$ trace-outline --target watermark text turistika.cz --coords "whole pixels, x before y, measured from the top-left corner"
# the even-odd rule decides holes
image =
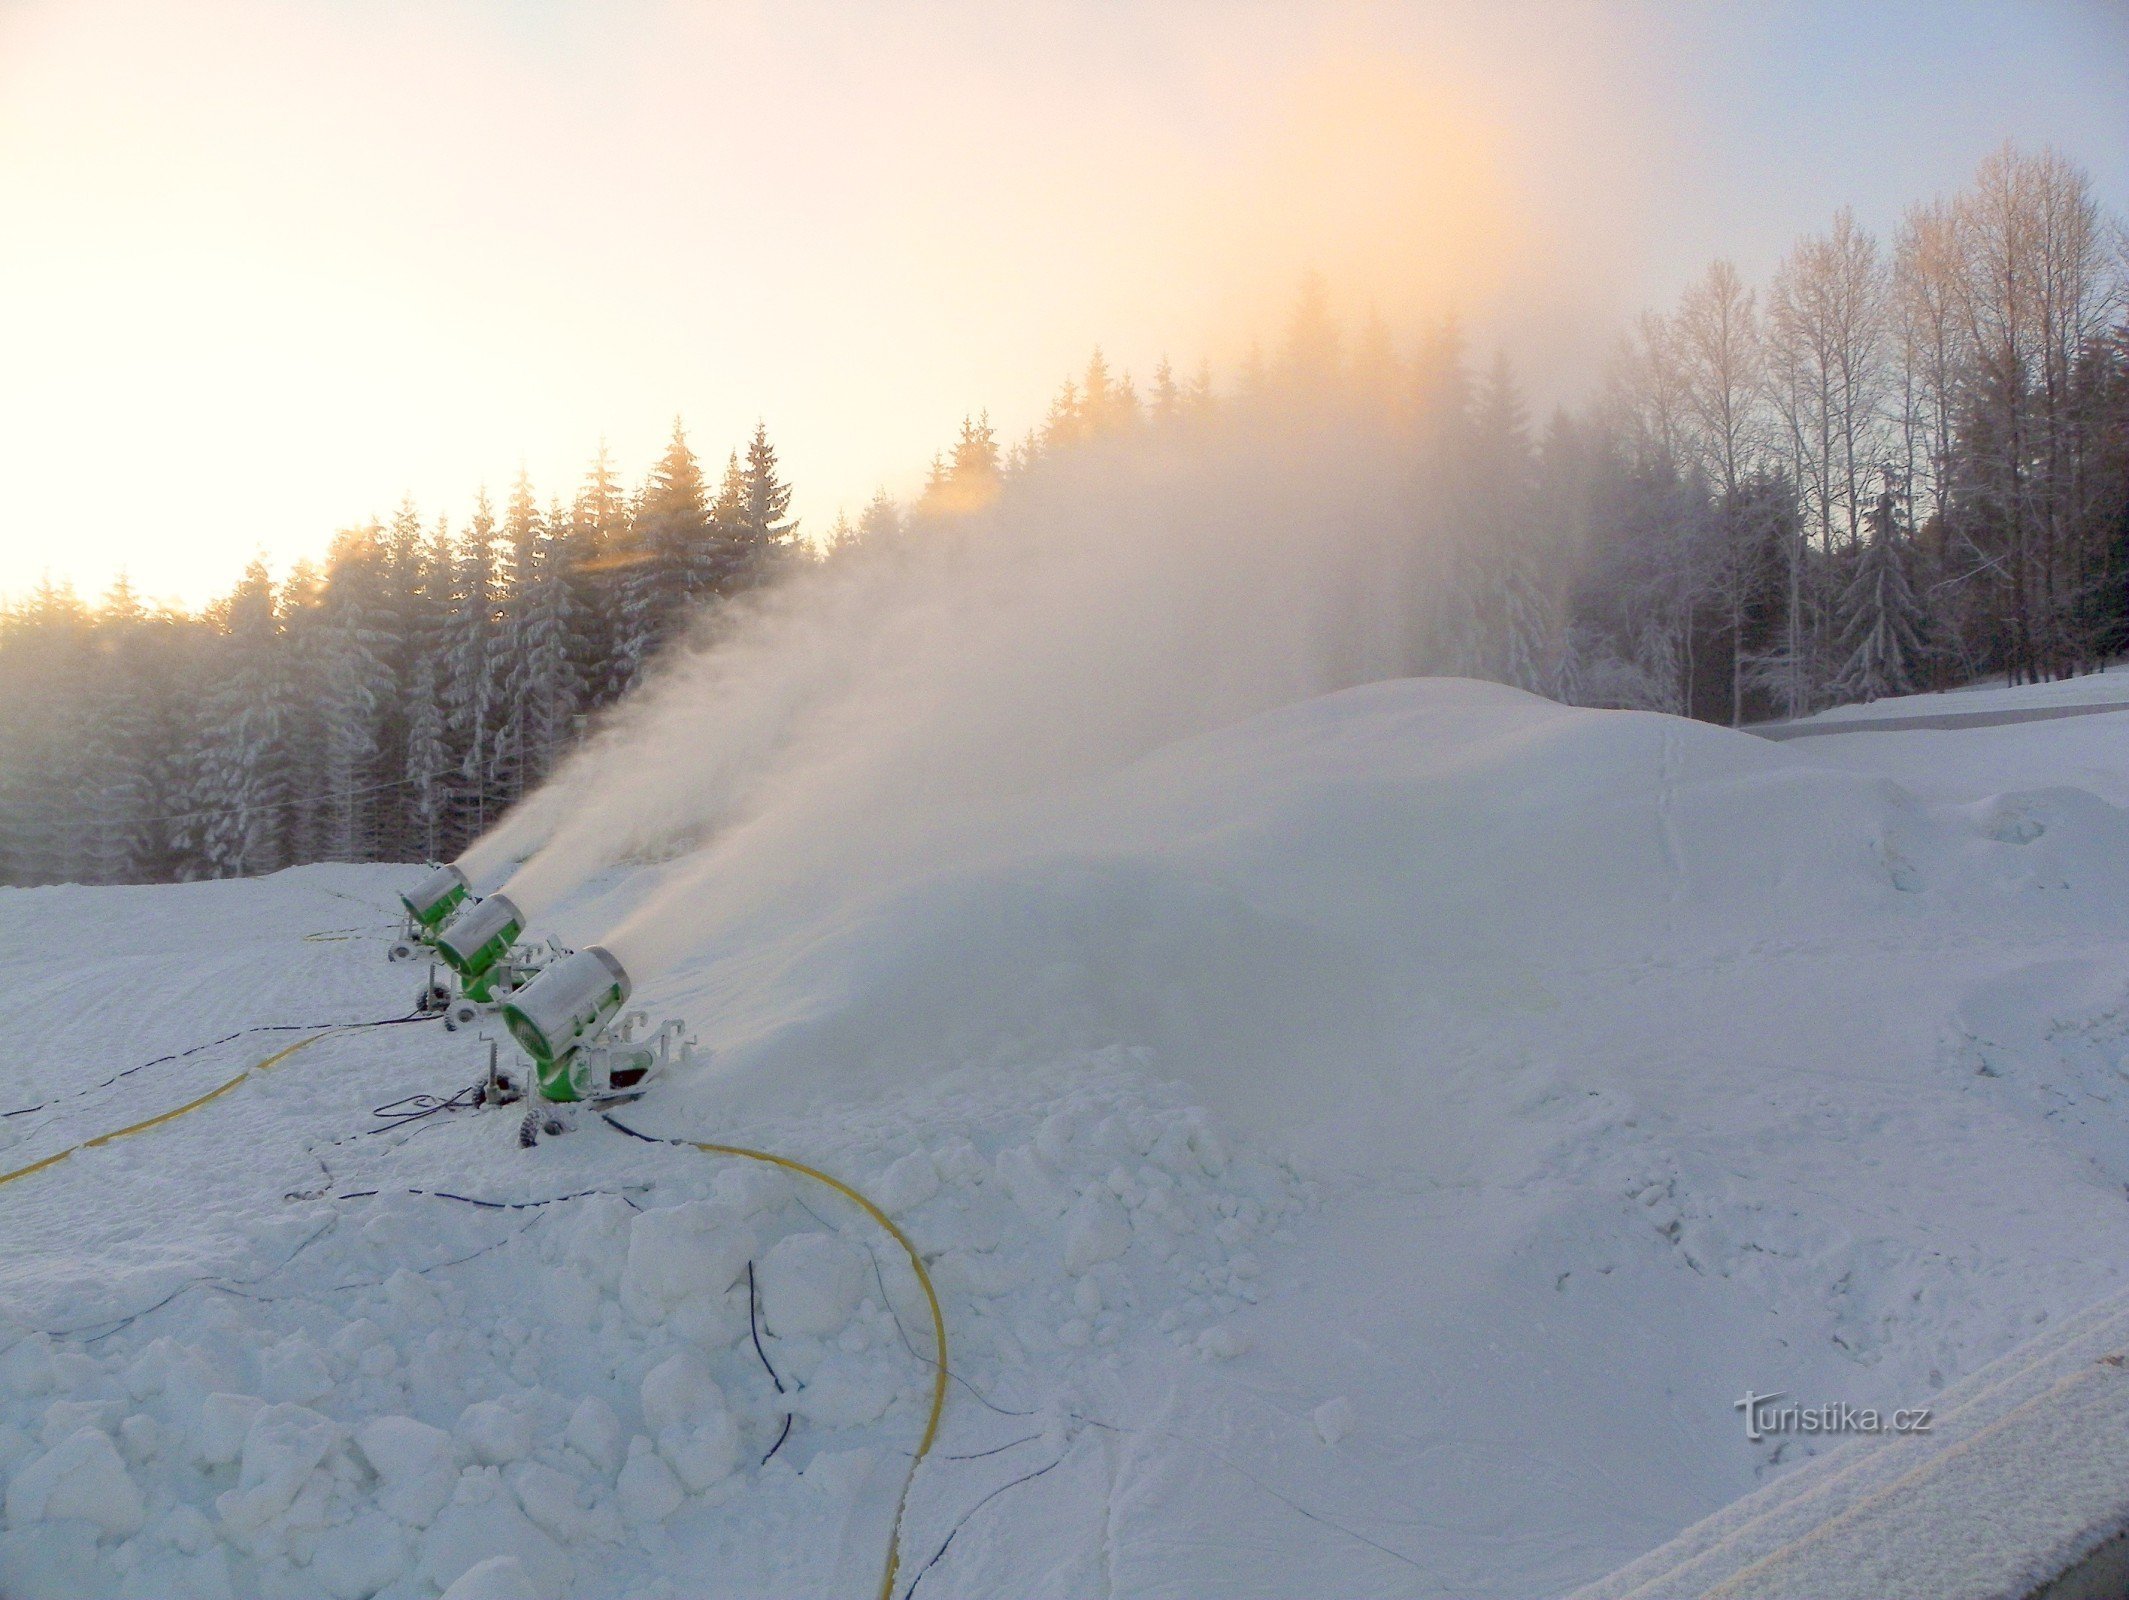
[[[1743,1413],[1747,1438],[1757,1443],[1769,1435],[1804,1434],[1900,1434],[1927,1433],[1932,1426],[1932,1407],[1905,1408],[1887,1412],[1840,1403],[1811,1406],[1781,1403],[1787,1398],[1781,1391],[1763,1395],[1749,1390],[1732,1406]]]

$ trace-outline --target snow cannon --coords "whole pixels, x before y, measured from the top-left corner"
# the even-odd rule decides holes
[[[622,1011],[633,986],[625,970],[609,950],[595,946],[560,957],[536,978],[504,999],[500,1008],[507,1029],[532,1061],[533,1072],[524,1092],[532,1103],[519,1130],[519,1142],[530,1147],[542,1133],[559,1134],[571,1126],[565,1108],[580,1104],[594,1107],[624,1103],[640,1096],[649,1078],[671,1066],[692,1063],[695,1045],[680,1020],[668,1020],[648,1040],[638,1040],[635,1029],[649,1020],[643,1011]]]
[[[498,893],[473,904],[435,937],[436,950],[461,980],[466,993],[484,998],[489,974],[506,957],[524,927],[522,914],[508,897]]]
[[[505,1026],[535,1064],[544,1097],[559,1100],[579,1100],[580,1093],[554,1093],[555,1088],[569,1088],[569,1059],[600,1035],[619,1014],[633,986],[623,967],[604,947],[592,946],[561,959],[502,1004]]]
[[[435,936],[435,949],[459,980],[460,996],[446,1005],[444,1019],[448,1031],[470,1026],[494,1009],[500,999],[531,978],[558,950],[541,951],[517,945],[525,921],[516,904],[504,895],[498,894],[470,904]]]
[[[470,882],[456,866],[444,865],[437,868],[412,888],[401,892],[400,896],[407,918],[405,934],[389,949],[388,958],[395,961],[411,959],[421,944],[433,944],[438,930],[466,901],[470,894]]]

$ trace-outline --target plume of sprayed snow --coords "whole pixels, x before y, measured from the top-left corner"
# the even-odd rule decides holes
[[[719,641],[681,657],[549,784],[468,853],[476,877],[522,858],[508,892],[534,916],[614,862],[694,854],[672,880],[602,938],[640,980],[689,955],[732,947],[757,912],[866,893],[907,875],[980,859],[1041,828],[1045,797],[1124,765],[1159,746],[1295,700],[1412,669],[1437,548],[1419,527],[1411,459],[1384,434],[1326,416],[1305,427],[1233,419],[1165,437],[1150,429],[1045,458],[981,512],[913,527],[906,537],[807,570],[724,623]]]

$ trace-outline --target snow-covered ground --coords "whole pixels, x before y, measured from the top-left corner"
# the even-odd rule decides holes
[[[1996,678],[1948,690],[1892,697],[1833,707],[1800,720],[1814,728],[1836,722],[1860,722],[1928,716],[1966,716],[2129,702],[2129,663],[2117,661],[2105,670],[2060,680],[2011,686]]]
[[[2129,1077],[2129,718],[1772,742],[1654,715],[1570,711],[1495,685],[1431,681],[1348,690],[1185,742],[1060,797],[1010,857],[767,910],[645,986],[653,1014],[687,1016],[710,1057],[623,1114],[638,1129],[779,1150],[850,1179],[891,1209],[932,1263],[952,1343],[944,1434],[912,1486],[898,1595],[1054,1597],[1541,1596],[1595,1579],[1801,1459],[1801,1439],[1748,1439],[1733,1403],[1747,1388],[1819,1403],[1907,1407],[2120,1286],[2129,1257]],[[335,1034],[190,1116],[0,1188],[0,1596],[436,1596],[549,1596],[868,1595],[930,1386],[928,1323],[893,1247],[847,1203],[752,1164],[642,1143],[595,1123],[524,1152],[508,1111],[378,1124],[372,1106],[473,1081],[488,1046],[427,1024]],[[255,881],[134,890],[0,890],[0,978],[12,1043],[0,1119],[0,1171],[189,1099],[301,1034],[251,1034],[96,1088],[114,1072],[252,1025],[381,1019],[405,1011],[413,978],[381,958],[403,869],[314,867]],[[588,938],[686,863],[609,873],[557,910],[551,931]]]

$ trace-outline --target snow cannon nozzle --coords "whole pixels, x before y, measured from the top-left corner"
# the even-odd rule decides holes
[[[467,984],[479,979],[507,955],[523,930],[524,918],[514,903],[506,896],[498,893],[471,905],[435,938],[437,952]]]
[[[413,887],[400,893],[400,899],[414,925],[420,930],[433,930],[446,920],[470,895],[470,882],[456,866],[449,864],[438,867]]]
[[[632,982],[618,960],[605,948],[593,945],[557,961],[503,1003],[503,1019],[513,1037],[545,1076],[585,1043],[595,1038],[620,1011],[632,989]]]

